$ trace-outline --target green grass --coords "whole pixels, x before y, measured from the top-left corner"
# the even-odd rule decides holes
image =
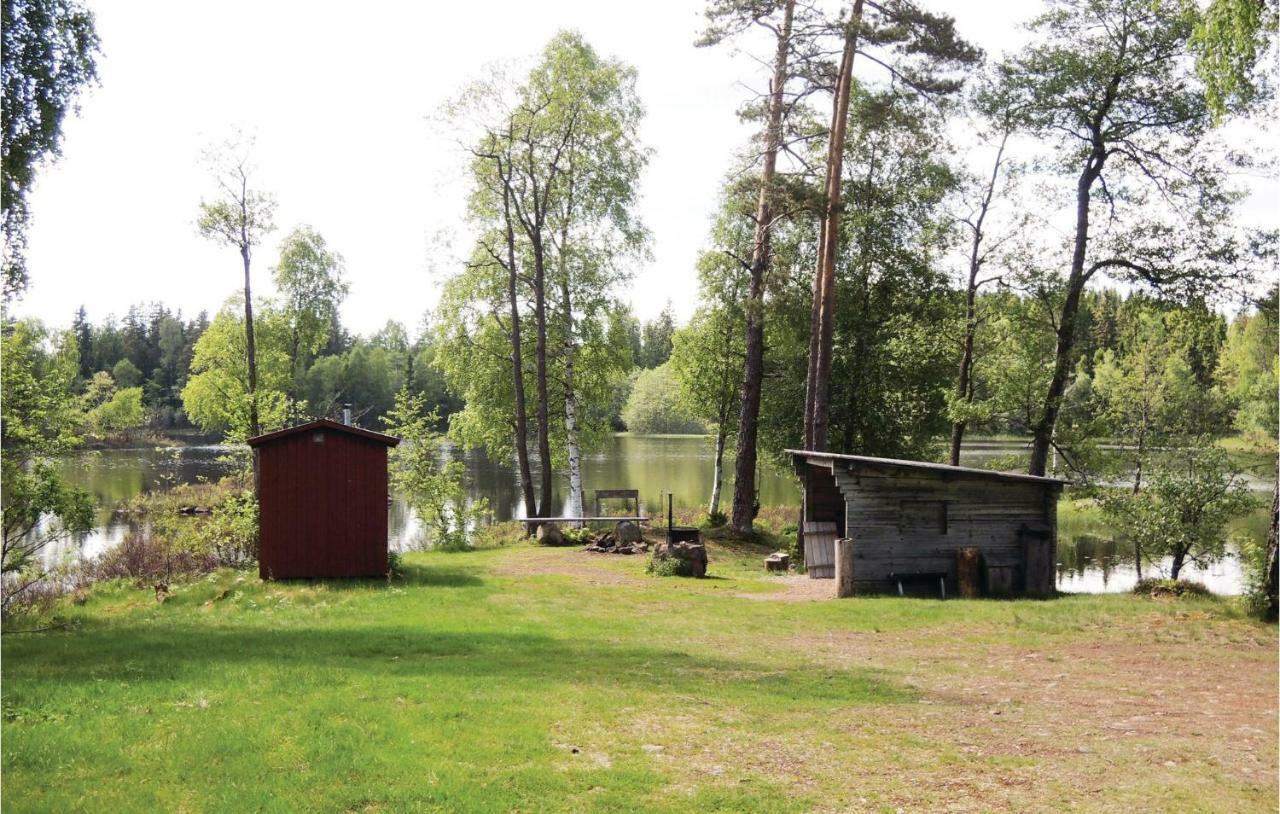
[[[917,781],[936,774],[1038,776],[1036,789],[1051,790],[1060,760],[999,751],[985,757],[958,746],[944,720],[913,726],[914,715],[953,702],[921,677],[919,653],[946,652],[963,638],[977,658],[996,647],[1053,649],[1104,640],[1128,644],[1151,641],[1151,625],[1266,642],[1274,631],[1242,618],[1237,606],[1225,600],[1161,602],[1130,596],[1071,597],[1048,602],[947,602],[877,598],[819,602],[771,602],[747,597],[782,590],[760,573],[761,546],[714,545],[710,580],[645,577],[643,557],[611,557],[518,545],[459,554],[408,554],[401,580],[273,584],[230,570],[175,588],[171,600],[159,606],[150,591],[115,582],[97,587],[85,605],[60,608],[68,629],[3,637],[3,811],[790,811],[935,807],[955,794]],[[1227,804],[1265,800],[1271,789],[1243,790],[1222,779],[1212,789]],[[1189,788],[1161,777],[1150,790],[1176,802]],[[537,569],[547,562],[585,568],[607,580]],[[938,675],[967,672],[939,655]],[[1145,778],[1146,764],[1108,768]]]

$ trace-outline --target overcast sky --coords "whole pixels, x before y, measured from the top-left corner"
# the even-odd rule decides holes
[[[642,180],[641,215],[653,234],[653,260],[638,271],[627,295],[640,318],[651,318],[670,299],[681,319],[692,313],[698,292],[693,268],[731,155],[749,135],[734,115],[738,105],[764,81],[757,65],[725,48],[694,49],[704,3],[692,0],[632,3],[573,0],[534,2],[266,2],[259,0],[187,3],[107,0],[91,2],[101,39],[100,84],[85,95],[79,116],[66,121],[62,159],[42,172],[33,197],[29,251],[30,289],[15,311],[64,326],[81,303],[94,321],[138,302],[160,300],[189,314],[216,309],[240,284],[239,256],[198,237],[194,225],[198,203],[211,190],[201,151],[239,126],[256,134],[260,186],[278,196],[277,231],[256,254],[257,290],[267,292],[277,241],[294,224],[312,224],[346,258],[351,294],[343,309],[344,325],[367,334],[394,318],[414,328],[437,299],[439,281],[451,265],[436,236],[460,230],[465,196],[455,142],[431,120],[441,103],[491,63],[533,55],[559,28],[576,27],[598,51],[635,65],[647,114],[641,135],[655,154]],[[933,4],[957,15],[960,33],[994,55],[1017,46],[1023,35],[1017,25],[1035,11],[1037,0]]]

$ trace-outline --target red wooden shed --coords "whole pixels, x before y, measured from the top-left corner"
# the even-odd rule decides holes
[[[248,442],[258,457],[259,481],[260,575],[263,579],[385,576],[388,563],[388,495],[387,450],[400,442],[397,438],[328,420],[319,420],[251,438]]]

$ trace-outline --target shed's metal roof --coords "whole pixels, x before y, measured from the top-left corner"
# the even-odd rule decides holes
[[[1025,474],[1004,472],[936,463],[840,454],[807,450],[788,449],[784,451],[792,455],[794,460],[815,458],[915,471],[925,471],[943,474],[954,474],[979,477],[995,480],[1007,480],[1048,484],[1065,485],[1070,482],[1062,479]]]
[[[390,447],[398,445],[400,439],[395,437],[344,424],[327,419],[319,419],[299,425],[260,435],[248,440],[248,445],[255,447],[297,434],[319,429],[339,431],[369,440],[381,443]]]

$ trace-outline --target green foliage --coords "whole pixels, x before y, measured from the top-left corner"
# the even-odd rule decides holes
[[[259,542],[258,503],[253,492],[247,488],[233,492],[214,506],[209,517],[198,524],[192,551],[199,553],[212,553],[220,564],[233,567],[243,567],[255,562],[259,554]]]
[[[1254,102],[1260,91],[1268,91],[1265,78],[1258,74],[1258,68],[1269,42],[1276,35],[1278,15],[1274,4],[1260,0],[1212,0],[1197,20],[1190,46],[1196,57],[1196,71],[1205,86],[1206,98],[1215,118],[1220,119],[1229,112]]]
[[[1227,523],[1257,505],[1243,479],[1231,468],[1223,451],[1212,445],[1203,444],[1176,450],[1154,468],[1148,487],[1140,492],[1105,491],[1100,499],[1104,514],[1114,527],[1138,545],[1144,556],[1153,559],[1167,556],[1172,558],[1171,577],[1176,580],[1187,561],[1206,567],[1225,555]]]
[[[704,525],[708,528],[719,528],[725,526],[728,522],[728,517],[723,511],[715,511],[709,513],[706,518]]]
[[[127,357],[117,362],[112,369],[111,375],[115,383],[122,388],[130,388],[137,387],[142,384],[143,374]]]
[[[3,42],[0,52],[2,66],[3,174],[1,193],[3,200],[3,299],[6,303],[26,289],[27,279],[25,256],[28,211],[27,198],[41,166],[60,153],[63,122],[67,112],[75,109],[77,98],[86,86],[96,81],[99,44],[93,13],[76,0],[4,0],[2,7]]]
[[[527,415],[528,437],[544,436],[551,458],[545,471],[599,443],[611,428],[610,397],[633,361],[616,302],[631,260],[643,254],[647,234],[634,214],[639,174],[649,155],[639,144],[638,129],[643,110],[635,89],[636,73],[629,65],[601,57],[575,32],[560,32],[548,43],[523,82],[495,76],[469,86],[446,110],[452,124],[480,128],[474,139],[469,215],[479,236],[467,266],[447,281],[441,304],[435,359],[450,389],[462,397],[466,407],[449,422],[452,436],[468,447],[482,446],[495,458],[512,454],[519,414]],[[517,369],[525,403],[517,404]],[[519,330],[520,356],[513,358]]]
[[[561,528],[561,533],[566,542],[578,545],[585,545],[594,541],[595,536],[590,528],[584,526],[579,528],[567,527]]]
[[[649,369],[656,368],[667,362],[672,353],[675,333],[674,315],[670,301],[653,321],[644,322],[642,330],[642,349],[638,362],[641,367]]]
[[[143,390],[140,386],[115,390],[110,399],[100,404],[86,414],[87,424],[94,435],[101,436],[111,433],[119,433],[134,429],[143,425],[146,418],[143,406]]]
[[[693,576],[693,565],[691,561],[673,557],[655,557],[647,562],[645,570],[647,574],[657,577],[688,577]]]
[[[742,374],[744,323],[735,298],[720,307],[705,307],[696,311],[688,326],[675,332],[669,365],[676,384],[674,395],[679,400],[682,411],[712,428],[723,428],[729,436],[736,430],[738,397]]]
[[[200,201],[197,229],[203,237],[226,246],[237,248],[246,258],[254,246],[260,245],[265,236],[275,229],[274,216],[277,203],[272,195],[252,187],[251,180],[254,170],[252,159],[254,138],[237,132],[228,140],[211,148],[205,156],[217,188],[215,199]]]
[[[954,344],[941,329],[951,314],[947,274],[938,260],[949,240],[950,215],[942,207],[956,180],[948,163],[943,121],[935,107],[901,88],[858,87],[853,90],[846,157],[841,252],[836,264],[836,292],[830,406],[830,449],[896,457],[927,457],[934,438],[948,427],[945,393],[952,388],[955,371]],[[766,364],[761,419],[761,444],[774,450],[796,446],[803,436],[804,376],[808,358],[812,300],[811,277],[779,274],[772,282],[765,317]],[[815,231],[808,222],[781,225],[773,235],[773,266],[780,268],[813,268],[817,251]]]
[[[426,529],[426,541],[432,548],[457,551],[467,548],[473,529],[483,521],[489,506],[484,498],[469,505],[462,481],[464,468],[461,462],[450,459],[442,434],[436,429],[439,415],[427,411],[423,397],[402,390],[396,397],[394,407],[387,416],[388,432],[400,438],[401,442],[390,454],[391,482],[402,492]]]
[[[299,226],[282,240],[279,260],[274,270],[274,278],[289,336],[290,367],[296,381],[303,373],[302,366],[323,347],[338,316],[338,308],[350,289],[343,277],[344,264],[341,255],[329,249],[323,237],[310,226]]]
[[[190,376],[182,394],[184,408],[192,421],[205,430],[225,432],[229,439],[242,440],[247,439],[250,428],[250,397],[248,393],[248,371],[244,325],[233,304],[220,312],[195,344]],[[263,428],[280,427],[287,420],[289,411],[288,392],[291,380],[287,323],[279,312],[263,309],[255,321],[258,380],[257,399],[260,423]]]
[[[394,578],[403,578],[406,572],[402,555],[398,551],[390,550],[388,553],[388,576]]]
[[[642,371],[636,379],[622,412],[622,417],[629,431],[644,434],[702,433],[706,429],[698,418],[685,409],[680,398],[677,379],[670,362],[655,368]]]
[[[6,325],[0,335],[0,354],[5,366],[0,382],[0,432],[3,454],[0,458],[0,502],[3,514],[3,547],[0,558],[0,572],[5,580],[3,606],[8,609],[10,601],[39,581],[44,574],[38,557],[47,547],[93,527],[95,506],[91,495],[64,483],[49,459],[73,448],[81,441],[75,430],[83,420],[73,390],[80,362],[72,332],[51,338],[38,323],[23,321]]]
[[[1256,313],[1239,315],[1229,327],[1219,363],[1217,377],[1236,411],[1234,425],[1256,443],[1273,445],[1280,430],[1280,381],[1277,377],[1278,363],[1277,332],[1280,328],[1280,320],[1277,316],[1277,303],[1280,298],[1273,290],[1261,303]]]

